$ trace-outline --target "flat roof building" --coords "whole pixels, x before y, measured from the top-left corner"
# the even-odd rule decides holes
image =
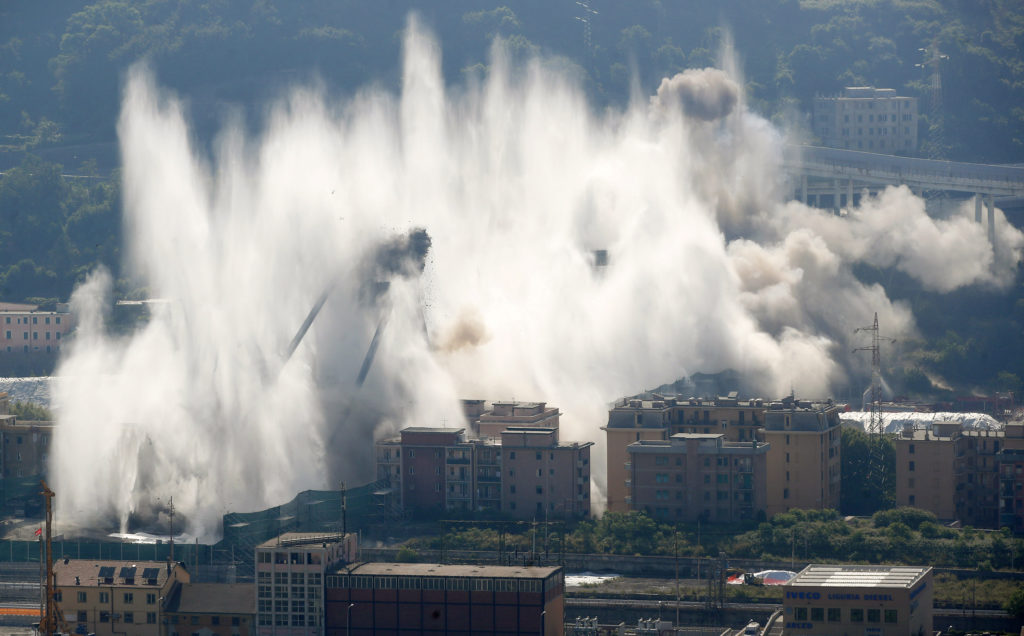
[[[383,506],[414,516],[434,516],[445,511],[492,511],[523,519],[582,517],[590,515],[590,442],[560,442],[557,427],[540,426],[535,423],[527,426],[505,426],[498,439],[467,439],[465,429],[410,427],[402,430],[399,438],[378,441],[375,446],[377,476],[383,487],[375,494]],[[537,403],[534,415],[539,418],[558,409],[545,409],[543,403]]]
[[[537,635],[561,636],[564,632],[564,580],[562,568],[385,563],[355,563],[328,574],[325,592],[327,636],[367,636],[371,634],[476,635]]]
[[[743,442],[726,441],[723,434],[677,433],[668,440],[640,440],[628,446],[631,470],[629,505],[632,510],[640,510],[655,518],[675,522],[733,522],[755,518],[766,511],[766,458],[769,448],[767,443],[754,440]]]
[[[761,398],[741,399],[733,392],[728,395],[704,399],[673,397],[651,393],[620,399],[609,412],[608,423],[603,429],[606,435],[607,509],[614,512],[626,512],[631,508],[627,499],[630,495],[628,483],[631,478],[627,446],[637,441],[650,440],[667,440],[672,435],[678,433],[709,434],[722,433],[727,441],[764,440],[759,431],[763,425],[767,403]]]
[[[931,634],[933,630],[933,596],[932,568],[908,566],[844,566],[811,564],[783,586],[784,634],[801,635],[845,636],[849,634],[873,634],[878,636]]]
[[[814,99],[812,129],[822,145],[835,148],[892,154],[911,154],[917,151],[917,98],[897,95],[895,89],[868,87],[846,87],[841,95],[819,96]]]
[[[823,403],[799,400],[789,396],[780,401],[771,403],[765,414],[764,438],[770,445],[767,461],[767,515],[771,516],[793,509],[838,509],[840,504],[841,464],[841,443],[839,407],[830,401]]]
[[[256,633],[262,636],[322,636],[324,632],[323,586],[325,573],[343,563],[354,560],[358,547],[356,534],[287,532],[256,547],[257,619]]]

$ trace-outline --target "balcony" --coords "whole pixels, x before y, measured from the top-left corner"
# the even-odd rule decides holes
[[[468,457],[446,457],[446,464],[455,465],[467,465],[471,463],[471,459]]]
[[[491,474],[482,473],[477,475],[477,482],[489,482],[494,483],[501,481],[500,474],[497,473]]]

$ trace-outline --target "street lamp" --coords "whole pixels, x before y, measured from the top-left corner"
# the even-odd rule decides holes
[[[350,636],[351,613],[353,608],[355,604],[354,603],[350,603],[347,608],[346,629],[346,636]]]

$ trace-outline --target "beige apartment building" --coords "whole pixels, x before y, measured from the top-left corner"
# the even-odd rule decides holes
[[[652,517],[671,522],[732,522],[754,518],[764,513],[766,504],[766,462],[768,443],[755,441],[726,441],[723,434],[676,433],[668,440],[643,440],[634,442],[628,446],[631,470],[629,504],[631,509],[644,511]]]
[[[957,518],[956,505],[957,496],[954,466],[956,462],[957,441],[961,427],[958,422],[935,422],[930,430],[906,428],[893,440],[896,468],[895,498],[897,506],[911,506],[931,511],[941,520],[953,520]]]
[[[189,583],[189,574],[183,564],[170,562],[97,561],[63,559],[54,564],[58,605],[71,629],[100,636],[167,636],[161,630],[162,620],[161,601],[177,583]]]
[[[917,98],[897,95],[895,89],[867,87],[846,87],[841,95],[816,97],[814,101],[812,129],[822,145],[835,148],[892,154],[911,154],[917,151]]]
[[[764,440],[759,431],[763,427],[766,404],[762,399],[741,400],[733,392],[729,396],[707,399],[668,397],[652,394],[621,399],[609,412],[608,425],[602,428],[606,434],[607,484],[607,510],[622,513],[631,509],[627,499],[630,495],[628,483],[631,478],[628,448],[633,442],[647,440],[668,440],[670,436],[679,433],[704,434],[723,434],[725,441],[737,441]]]
[[[765,414],[764,438],[770,445],[767,460],[767,513],[769,517],[793,509],[838,509],[840,502],[840,445],[841,441],[839,407],[831,402],[818,403],[796,400],[791,396],[779,402],[771,403]]]
[[[906,428],[895,440],[896,503],[928,510],[943,520],[958,520],[964,525],[985,528],[999,528],[1006,504],[1000,490],[1000,465],[1013,460],[1013,452],[1024,451],[1024,422],[1008,423],[1003,430],[964,430],[958,422],[933,423],[931,430]]]
[[[843,636],[862,634],[869,636],[933,634],[933,588],[932,568],[908,566],[844,566],[811,564],[783,586],[783,633],[788,635]]]

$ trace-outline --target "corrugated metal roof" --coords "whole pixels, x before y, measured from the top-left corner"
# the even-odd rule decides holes
[[[847,588],[860,587],[910,589],[932,568],[928,567],[900,566],[853,566],[809,565],[787,584],[787,586],[806,587],[842,587]]]
[[[562,568],[556,567],[531,567],[478,565],[448,565],[421,563],[368,562],[352,564],[335,571],[335,574],[392,576],[478,577],[544,579]]]

